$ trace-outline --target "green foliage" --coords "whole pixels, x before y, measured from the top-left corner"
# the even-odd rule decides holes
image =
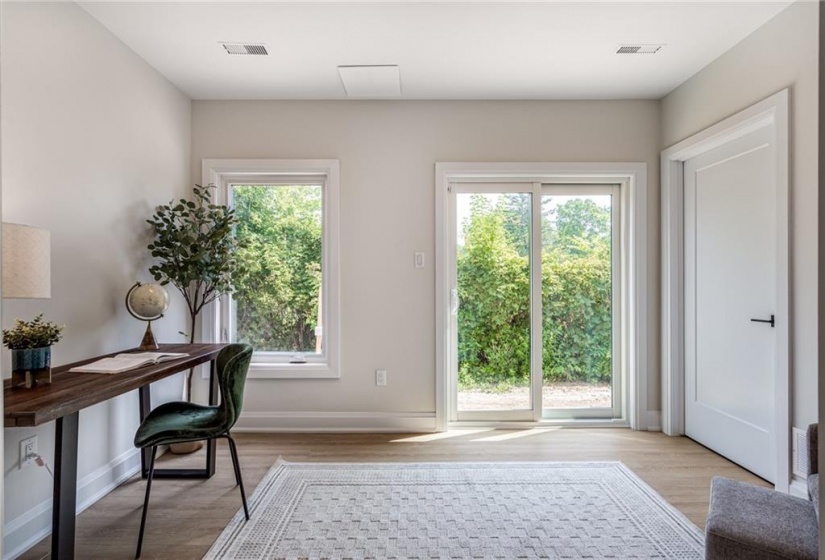
[[[567,239],[560,235],[564,243],[549,251],[543,253],[542,273],[543,283],[542,305],[543,309],[543,378],[548,381],[570,381],[605,382],[611,379],[611,344],[612,326],[611,303],[611,274],[609,246],[601,237]]]
[[[43,314],[41,313],[32,320],[28,322],[16,318],[15,327],[11,329],[3,329],[3,344],[10,349],[29,349],[40,348],[50,346],[60,341],[64,330],[66,326],[60,326],[52,322],[43,320]]]
[[[159,207],[148,222],[154,229],[155,239],[148,247],[152,256],[158,260],[149,270],[155,280],[164,285],[170,283],[180,291],[186,301],[192,319],[190,341],[194,341],[195,319],[203,307],[223,294],[233,292],[233,276],[237,262],[234,256],[238,246],[232,233],[237,222],[233,210],[210,202],[208,187],[196,185],[193,189],[194,200],[181,199]]]
[[[531,196],[527,194],[511,194],[499,202],[502,206],[499,213],[502,218],[502,223],[507,234],[507,240],[520,256],[529,256],[530,247],[531,215]]]
[[[235,294],[238,341],[249,343],[260,350],[298,352],[315,352],[315,334],[322,274],[321,267],[322,243],[322,188],[318,186],[297,185],[272,187],[264,186],[235,186],[234,191],[234,203],[239,223],[236,229],[237,238],[244,246],[237,253],[238,269]]]
[[[530,366],[529,305],[529,261],[527,255],[520,255],[508,232],[506,216],[492,208],[488,200],[482,197],[472,197],[471,202],[471,218],[465,226],[465,245],[459,249],[457,262],[460,302],[458,314],[458,346],[459,382],[464,385],[524,384],[529,377]]]
[[[458,288],[461,300],[458,315],[458,345],[459,381],[462,386],[490,387],[529,384],[530,344],[529,336],[530,266],[529,261],[530,197],[525,195],[505,195],[495,206],[484,196],[471,196],[470,217],[463,225],[464,246],[459,247],[457,258]],[[587,199],[573,198],[552,208],[547,197],[543,200],[542,235],[543,376],[545,381],[608,381],[611,375],[611,341],[612,329],[611,300],[610,215],[608,210]]]
[[[564,245],[564,250],[569,253],[579,253],[590,250],[590,243],[578,247],[580,240],[586,240],[591,242],[610,241],[610,215],[609,211],[599,206],[591,199],[574,198],[558,206],[556,218],[557,243]]]
[[[151,219],[147,220],[154,230],[154,241],[148,245],[148,249],[157,261],[149,270],[155,280],[165,285],[170,283],[180,291],[186,302],[190,317],[190,342],[194,341],[197,318],[203,307],[222,295],[233,291],[233,276],[237,266],[235,254],[239,246],[232,231],[237,223],[233,209],[210,203],[209,188],[195,185],[193,192],[194,200],[180,199],[158,207]],[[191,380],[192,370],[189,371],[187,389],[187,397],[191,400]]]

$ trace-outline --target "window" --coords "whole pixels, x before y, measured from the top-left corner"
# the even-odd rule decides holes
[[[250,374],[252,378],[319,377],[338,377],[338,161],[210,160],[204,163],[205,175],[218,186],[218,199],[234,208],[239,222],[235,232],[241,246],[237,254],[239,268],[235,294],[223,297],[214,311],[211,339],[250,343],[255,349]]]

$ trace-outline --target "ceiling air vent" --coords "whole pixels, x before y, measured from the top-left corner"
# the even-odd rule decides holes
[[[654,45],[620,45],[615,54],[655,54],[661,50],[665,46],[660,44]]]
[[[233,55],[268,55],[265,45],[261,44],[231,43],[221,43],[228,54]]]
[[[341,65],[338,69],[346,94],[350,97],[399,97],[401,93],[400,73],[398,65]]]

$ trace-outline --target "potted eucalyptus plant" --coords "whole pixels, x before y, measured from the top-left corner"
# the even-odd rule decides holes
[[[43,319],[42,313],[29,322],[17,319],[14,328],[2,330],[3,344],[11,350],[12,360],[12,387],[21,387],[30,388],[38,385],[51,384],[51,346],[61,340],[64,327]]]
[[[233,209],[211,202],[209,190],[215,187],[195,185],[192,200],[180,199],[158,207],[148,223],[153,227],[154,239],[147,247],[157,262],[148,270],[154,279],[162,285],[171,284],[180,291],[187,305],[189,317],[189,333],[180,333],[187,337],[190,343],[194,342],[198,317],[204,307],[222,295],[232,293],[234,289],[232,278],[237,265],[235,258],[237,243],[233,233],[237,220]],[[190,369],[186,378],[185,399],[191,402],[192,394],[192,375],[194,370]],[[172,449],[176,452],[189,452],[181,449]]]

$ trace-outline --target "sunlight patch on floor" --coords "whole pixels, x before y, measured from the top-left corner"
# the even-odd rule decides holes
[[[391,443],[412,443],[429,442],[487,432],[494,431],[494,428],[474,428],[472,429],[455,429],[444,432],[431,433],[392,440]]]
[[[472,440],[474,442],[493,442],[504,441],[526,437],[544,434],[561,429],[560,427],[547,428],[543,427],[541,428],[534,428],[526,430],[517,430],[507,431],[506,433],[484,437]]]

